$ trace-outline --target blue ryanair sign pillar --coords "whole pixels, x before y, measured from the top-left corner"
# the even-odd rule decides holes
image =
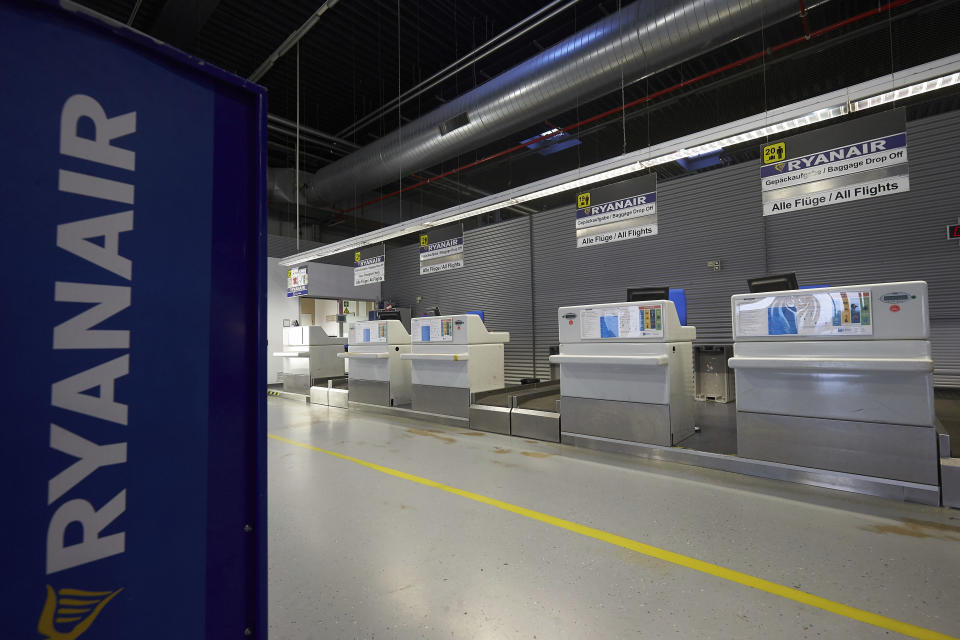
[[[3,407],[0,411],[0,474],[5,492],[0,540],[4,558],[0,575],[0,637],[57,640],[266,637],[265,348],[265,194],[266,98],[264,90],[121,26],[47,2],[0,2],[0,141],[0,209],[5,230],[0,236],[0,279],[2,283]]]

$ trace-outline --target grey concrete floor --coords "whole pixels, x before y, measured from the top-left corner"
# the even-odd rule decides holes
[[[270,636],[273,640],[327,638],[890,638],[897,633],[702,573],[319,452],[273,439],[269,441]],[[269,398],[269,433],[617,534],[938,632],[960,636],[960,609],[955,602],[960,579],[960,512],[659,462],[637,460],[563,446]]]

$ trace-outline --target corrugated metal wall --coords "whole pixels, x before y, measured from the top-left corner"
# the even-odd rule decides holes
[[[529,258],[530,250],[529,220],[524,218],[464,232],[464,267],[453,271],[421,276],[419,272],[419,247],[414,245],[388,251],[386,259],[386,278],[382,288],[384,299],[391,299],[399,306],[410,306],[415,317],[436,306],[446,315],[475,310],[484,310],[486,326],[490,331],[510,331],[510,341],[505,347],[505,376],[508,384],[517,384],[521,378],[530,376],[533,369],[532,295]]]
[[[659,228],[657,236],[576,249],[574,224],[575,208],[559,210],[534,216],[534,286],[536,293],[537,365],[539,373],[546,373],[548,347],[558,342],[557,310],[558,306],[624,301],[628,287],[665,285],[685,289],[688,302],[687,323],[697,327],[700,342],[731,341],[729,295],[745,290],[745,279],[764,271],[762,229],[757,219],[761,206],[757,166],[739,165],[660,184],[657,197]],[[712,260],[721,260],[722,270],[716,273],[706,263]]]
[[[688,303],[688,323],[698,327],[698,343],[722,343],[731,341],[729,296],[746,291],[746,279],[767,273],[796,271],[801,284],[841,285],[921,278],[929,283],[931,320],[937,385],[960,386],[960,246],[946,239],[945,226],[960,213],[955,203],[955,172],[960,160],[960,113],[951,113],[907,124],[911,187],[908,193],[762,218],[758,162],[747,163],[663,183],[658,188],[659,236],[580,249],[575,245],[574,206],[533,215],[532,288],[528,220],[517,220],[465,233],[465,269],[445,274],[418,276],[416,245],[390,252],[383,292],[399,303],[415,306],[415,313],[439,304],[444,313],[484,308],[490,328],[511,331],[507,360],[508,379],[548,374],[548,347],[558,342],[556,311],[559,306],[623,301],[628,287],[662,285],[686,288]],[[723,269],[715,273],[706,262],[720,259]],[[535,370],[532,326],[536,329]],[[424,296],[422,304],[414,305],[416,295]]]

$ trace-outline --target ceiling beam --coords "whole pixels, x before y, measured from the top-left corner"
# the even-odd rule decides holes
[[[247,79],[256,83],[268,72],[277,61],[281,57],[307,34],[325,12],[337,4],[339,0],[326,0],[304,23],[287,37],[274,52],[270,54],[267,58]]]

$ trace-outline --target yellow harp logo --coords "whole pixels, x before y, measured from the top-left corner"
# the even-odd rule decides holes
[[[38,631],[47,640],[74,640],[87,631],[105,607],[123,588],[112,591],[91,591],[66,588],[56,591],[47,584],[47,597],[37,627]]]

